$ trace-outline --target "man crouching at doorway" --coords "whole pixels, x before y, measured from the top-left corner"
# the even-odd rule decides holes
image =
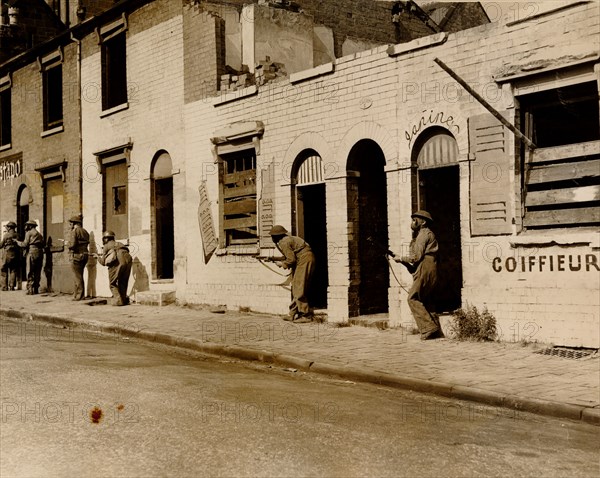
[[[394,259],[413,270],[413,283],[411,288],[408,292],[408,297],[407,301],[421,335],[422,340],[434,339],[443,337],[438,317],[434,307],[434,294],[437,281],[437,263],[438,243],[433,232],[431,231],[430,226],[433,221],[431,215],[426,211],[417,211],[411,215],[412,219],[411,228],[413,232],[413,238],[410,244],[409,255]]]
[[[307,323],[313,321],[313,313],[309,305],[307,295],[310,289],[310,285],[314,270],[315,264],[315,257],[309,245],[301,238],[296,236],[288,235],[286,229],[282,226],[276,225],[271,228],[270,233],[273,241],[285,258],[281,261],[277,261],[276,265],[285,269],[291,269],[292,279],[291,285],[292,299],[289,309],[289,319],[296,323]]]

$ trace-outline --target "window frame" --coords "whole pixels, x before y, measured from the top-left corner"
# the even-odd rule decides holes
[[[63,74],[62,63],[56,63],[44,68],[42,72],[43,104],[43,131],[46,132],[58,128],[63,127],[64,123],[63,86]],[[60,107],[56,99],[56,98],[60,98]]]
[[[119,111],[128,107],[127,64],[127,36],[128,24],[126,15],[124,13],[121,17],[108,24],[104,25],[96,30],[101,51],[101,104],[102,112],[106,114],[114,111]]]
[[[257,153],[251,142],[233,151],[220,152],[218,157],[219,179],[219,242],[221,248],[246,247],[259,244],[258,211],[257,176]],[[248,234],[248,237],[234,237],[236,231],[241,235]],[[233,194],[237,187],[239,194]],[[252,226],[247,226],[247,222],[252,222]],[[244,185],[234,185],[239,182]],[[241,225],[235,227],[236,222]]]
[[[516,114],[520,129],[527,137],[532,137],[534,116],[531,112],[545,107],[543,102],[536,103],[532,95],[547,93],[547,98],[553,93],[560,97],[561,90],[570,89],[569,93],[574,92],[579,86],[582,100],[577,102],[578,95],[569,99],[581,109],[585,107],[584,102],[588,102],[588,107],[595,105],[598,110],[596,115],[598,132],[592,127],[588,128],[594,138],[580,137],[581,141],[552,144],[537,148],[532,151],[520,145],[520,194],[522,217],[522,227],[524,231],[541,232],[556,229],[579,231],[597,227],[600,223],[600,206],[597,198],[600,181],[597,177],[588,178],[589,170],[596,169],[600,163],[600,155],[596,153],[600,148],[600,104],[597,99],[600,88],[600,80],[596,78],[599,73],[582,72],[582,68],[576,68],[571,75],[566,74],[561,78],[550,81],[542,77],[537,85],[532,79],[514,86]],[[588,96],[585,89],[587,83],[589,90]],[[596,93],[592,90],[596,84]],[[600,70],[597,64],[595,70]]]
[[[4,150],[12,148],[12,83],[10,74],[0,78],[0,149]]]
[[[102,178],[102,226],[103,230],[113,230],[116,234],[115,239],[127,242],[130,234],[129,219],[129,178],[130,152],[133,146],[131,142],[127,144],[106,150],[94,153]],[[111,217],[115,216],[119,216],[119,221],[116,223],[109,219],[108,208],[114,204],[113,200],[115,187],[124,187],[125,191],[125,210],[123,213],[110,215]],[[110,182],[112,173],[111,168],[124,167],[125,176],[121,182],[117,181]],[[110,190],[110,196],[106,193]]]

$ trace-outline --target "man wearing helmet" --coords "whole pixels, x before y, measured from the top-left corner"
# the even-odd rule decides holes
[[[19,266],[19,248],[17,244],[17,235],[16,231],[17,225],[12,220],[6,224],[6,231],[0,244],[0,249],[4,249],[4,260],[1,269],[1,286],[3,291],[14,290],[16,285],[16,272]]]
[[[39,288],[40,278],[43,260],[43,250],[45,246],[45,240],[39,231],[37,231],[37,222],[29,220],[25,224],[25,229],[26,233],[23,241],[17,241],[18,246],[27,250],[26,263],[27,261],[27,295],[33,295],[38,294]]]
[[[433,222],[430,214],[426,211],[421,210],[412,214],[411,228],[413,232],[413,238],[410,244],[409,255],[394,259],[407,266],[409,270],[413,270],[413,284],[408,293],[407,301],[421,334],[421,339],[425,340],[443,337],[442,336],[439,320],[435,311],[433,300],[433,295],[437,280],[437,263],[438,243],[429,226]]]
[[[282,226],[276,225],[271,228],[270,233],[273,241],[284,257],[282,261],[277,261],[276,265],[285,269],[291,269],[292,275],[291,291],[292,293],[292,301],[289,307],[290,311],[288,320],[292,320],[297,323],[304,323],[311,322],[313,318],[313,313],[309,305],[308,294],[310,291],[310,284],[314,269],[315,263],[315,257],[309,245],[301,238],[296,236],[288,235],[286,229]]]
[[[89,234],[82,226],[83,215],[77,215],[70,218],[71,233],[68,245],[72,270],[74,275],[74,291],[72,300],[77,301],[82,300],[85,295],[85,289],[83,273],[88,260],[88,254]]]
[[[124,244],[115,241],[115,233],[111,231],[105,231],[102,238],[103,246],[102,254],[98,256],[98,262],[102,265],[108,267],[109,283],[113,298],[113,305],[118,306],[124,306],[129,304],[129,299],[127,295],[128,282],[132,266],[132,259],[128,249]]]

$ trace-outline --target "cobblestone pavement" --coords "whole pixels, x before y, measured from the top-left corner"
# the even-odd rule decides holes
[[[283,321],[281,317],[246,313],[216,311],[207,306],[190,308],[172,305],[160,307],[137,305],[118,307],[107,305],[90,306],[87,302],[72,302],[70,297],[62,295],[46,295],[28,296],[22,291],[0,292],[0,311],[28,317],[32,314],[50,315],[85,322],[89,325],[114,324],[129,330],[172,335],[219,345],[234,345],[249,349],[288,355],[314,362],[363,371],[377,372],[452,385],[470,387],[484,391],[593,408],[593,414],[600,412],[600,360],[597,353],[593,358],[571,359],[535,354],[544,344],[458,342],[451,339],[420,341],[419,336],[409,334],[403,329],[380,330],[376,328],[334,326],[326,323],[294,324]],[[21,325],[21,330],[4,330],[2,340],[36,340],[35,325]]]

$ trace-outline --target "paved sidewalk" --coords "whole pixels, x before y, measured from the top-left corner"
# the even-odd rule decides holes
[[[45,295],[27,296],[24,291],[0,292],[0,315],[26,320],[17,325],[8,325],[2,332],[1,343],[11,340],[42,340],[40,329],[28,321],[32,319],[63,325],[63,333],[74,338],[79,334],[102,332],[112,334],[119,340],[132,337],[195,349],[206,353],[274,363],[293,368],[337,375],[350,380],[365,381],[496,405],[600,425],[600,360],[598,356],[576,360],[535,354],[542,346],[501,343],[460,342],[448,339],[421,342],[418,335],[409,335],[402,329],[381,330],[374,328],[334,326],[326,323],[292,324],[276,316],[232,312],[218,313],[209,307],[188,308],[173,305],[161,307],[138,305],[115,307],[108,305],[89,306],[87,301],[73,302],[70,297]]]

